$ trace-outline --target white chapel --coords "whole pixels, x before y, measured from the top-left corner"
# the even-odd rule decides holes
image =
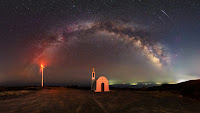
[[[110,91],[109,88],[109,83],[107,78],[103,76],[102,76],[97,79],[95,79],[95,71],[93,70],[95,70],[93,67],[92,77],[91,86],[91,90],[92,90],[96,92],[106,92]]]

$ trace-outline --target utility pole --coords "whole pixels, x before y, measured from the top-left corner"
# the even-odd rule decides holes
[[[43,87],[44,82],[43,75],[43,69],[44,67],[41,63],[42,73],[42,77],[41,86]]]

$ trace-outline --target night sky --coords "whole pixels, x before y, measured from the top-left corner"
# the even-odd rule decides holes
[[[0,0],[0,85],[8,86],[29,85],[40,85],[41,79],[40,64],[45,65],[44,72],[45,85],[65,85],[70,84],[85,85],[90,84],[92,68],[94,67],[96,71],[97,77],[102,76],[106,76],[111,82],[118,83],[128,83],[144,81],[161,82],[179,82],[181,81],[200,78],[200,0],[104,0],[96,0],[92,1],[82,0],[65,0]]]

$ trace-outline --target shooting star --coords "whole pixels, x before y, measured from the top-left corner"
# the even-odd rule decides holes
[[[174,23],[171,17],[163,10],[160,11],[167,16],[170,20],[173,24]]]

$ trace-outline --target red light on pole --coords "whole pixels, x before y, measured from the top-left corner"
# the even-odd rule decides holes
[[[43,88],[43,81],[44,83],[43,74],[43,69],[44,67],[41,63],[42,73],[42,78],[41,85]]]

